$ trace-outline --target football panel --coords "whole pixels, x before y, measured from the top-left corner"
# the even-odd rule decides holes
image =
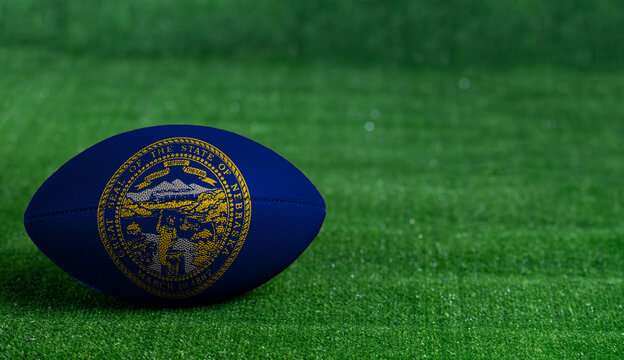
[[[242,248],[230,267],[215,283],[203,292],[193,297],[175,300],[161,298],[147,292],[135,284],[117,268],[104,248],[97,231],[96,214],[94,210],[71,212],[32,219],[26,222],[27,232],[38,248],[58,266],[78,280],[88,286],[111,295],[132,301],[163,304],[213,302],[228,298],[248,291],[266,282],[284,270],[301,255],[318,233],[325,216],[325,210],[319,207],[281,201],[255,201],[252,205],[252,218],[249,231]]]
[[[103,190],[110,179],[120,166],[141,149],[162,139],[173,137],[191,137],[200,139],[214,145],[229,157],[242,174],[248,186],[252,199],[269,200],[288,200],[305,202],[324,207],[324,202],[319,192],[303,173],[281,156],[258,143],[233,133],[208,127],[184,125],[169,125],[140,129],[114,136],[87,149],[67,162],[45,181],[33,197],[25,213],[25,219],[36,216],[74,210],[92,209],[97,207]]]

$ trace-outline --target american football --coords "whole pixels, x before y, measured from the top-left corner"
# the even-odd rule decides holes
[[[308,246],[318,233],[325,217],[325,203],[319,192],[301,171],[273,151],[253,141],[233,133],[208,127],[184,125],[169,125],[139,129],[111,137],[85,150],[63,165],[45,181],[34,195],[24,214],[25,227],[32,241],[58,266],[87,286],[113,296],[140,303],[179,304],[186,303],[209,303],[223,300],[250,290],[271,279],[291,264]]]

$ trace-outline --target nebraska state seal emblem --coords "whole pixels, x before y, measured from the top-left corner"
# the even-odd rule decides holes
[[[115,173],[109,181],[100,198],[97,215],[98,228],[101,240],[109,255],[119,269],[136,284],[150,293],[167,298],[186,298],[200,293],[219,279],[232,263],[243,245],[248,231],[251,217],[251,201],[245,180],[236,166],[226,155],[213,145],[193,138],[177,137],[159,141],[144,148],[128,159]]]

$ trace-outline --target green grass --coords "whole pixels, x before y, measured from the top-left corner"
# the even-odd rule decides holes
[[[96,53],[102,56],[163,57],[189,57],[205,59],[272,60],[307,63],[311,61],[350,64],[380,64],[405,66],[474,67],[485,69],[548,63],[587,69],[620,69],[624,61],[624,3],[619,0],[588,1],[584,0],[479,0],[395,0],[391,1],[347,0],[284,1],[280,0],[204,0],[182,1],[158,0],[109,1],[86,0],[3,0],[0,4],[0,44],[33,45],[80,54]]]
[[[367,358],[624,358],[624,72],[588,73],[545,66],[494,72],[307,65],[285,65],[221,60],[123,59],[70,55],[20,47],[0,48],[0,229],[0,357],[9,358]],[[86,288],[52,264],[28,238],[20,221],[29,198],[50,173],[81,150],[109,136],[135,128],[166,123],[202,124],[234,131],[271,147],[305,172],[325,197],[328,215],[322,231],[308,250],[285,272],[256,290],[227,302],[207,307],[172,309],[146,308],[117,300]],[[366,122],[374,123],[374,131],[365,131]]]

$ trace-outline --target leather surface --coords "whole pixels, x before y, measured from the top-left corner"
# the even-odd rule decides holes
[[[208,302],[220,300],[249,290],[267,281],[282,271],[300,255],[317,235],[325,216],[325,204],[321,195],[305,175],[286,160],[266,147],[234,133],[207,127],[184,125],[170,125],[140,129],[114,136],[89,148],[67,162],[45,181],[33,197],[24,215],[25,227],[33,242],[57,265],[88,286],[115,296],[139,302]],[[116,267],[106,251],[99,237],[96,217],[98,203],[104,188],[117,169],[136,152],[153,143],[169,137],[192,137],[212,144],[225,153],[236,165],[246,181],[252,202],[251,223],[244,245],[229,269],[208,289],[194,297],[183,300],[168,301],[150,294],[133,283]]]

